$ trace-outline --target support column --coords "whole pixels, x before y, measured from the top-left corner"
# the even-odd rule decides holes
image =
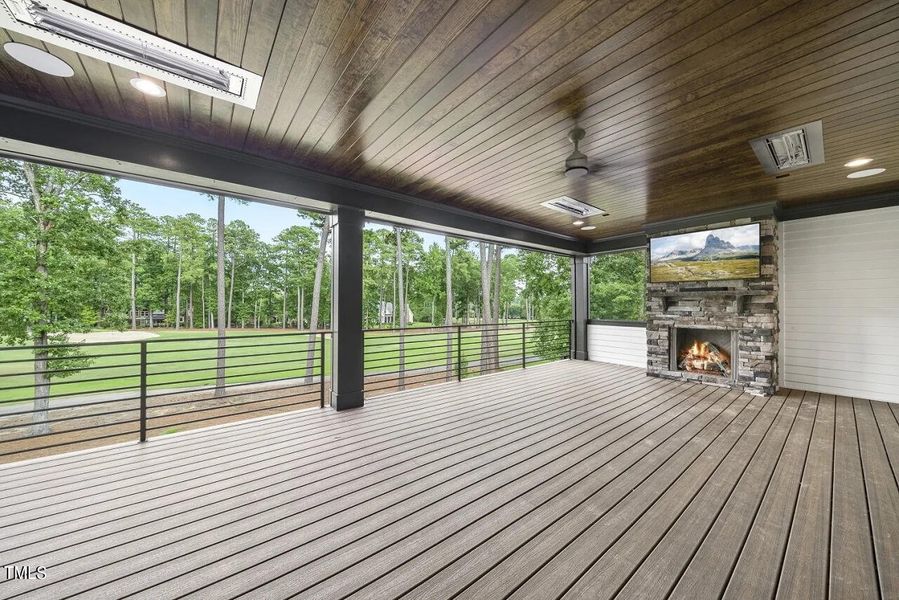
[[[362,260],[364,215],[360,209],[339,207],[334,218],[332,245],[332,328],[333,332],[332,347],[332,388],[330,404],[336,411],[363,406],[364,359],[363,352],[363,265]]]
[[[587,360],[587,327],[589,300],[588,271],[587,256],[575,256],[572,260],[572,309],[574,332],[574,358],[578,360]]]

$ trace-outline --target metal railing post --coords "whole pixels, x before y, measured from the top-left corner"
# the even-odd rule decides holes
[[[522,347],[522,369],[526,368],[526,322],[522,322],[521,330],[522,344],[521,349]]]
[[[463,377],[462,372],[462,346],[461,342],[462,338],[462,328],[460,324],[457,327],[457,380],[461,382]]]
[[[140,427],[139,442],[145,442],[147,438],[147,343],[145,340],[140,342],[140,416],[139,414]]]
[[[325,404],[325,364],[326,360],[325,347],[325,332],[320,332],[320,352],[321,356],[320,375],[320,408],[324,408]]]

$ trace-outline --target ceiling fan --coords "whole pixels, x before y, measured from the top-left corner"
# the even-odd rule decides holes
[[[596,164],[591,165],[587,156],[579,150],[579,143],[585,138],[585,132],[582,128],[575,126],[568,134],[568,138],[574,145],[574,150],[565,160],[565,168],[563,173],[567,178],[576,180],[591,174],[596,174],[600,169],[600,165]]]

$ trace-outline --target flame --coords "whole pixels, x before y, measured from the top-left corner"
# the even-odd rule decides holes
[[[681,351],[680,360],[680,365],[688,371],[698,371],[727,374],[729,368],[729,363],[730,357],[727,353],[720,349],[712,350],[711,342],[704,342],[694,339],[693,344]]]

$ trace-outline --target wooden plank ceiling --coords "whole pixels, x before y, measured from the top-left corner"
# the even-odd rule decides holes
[[[899,8],[896,1],[824,0],[491,0],[87,0],[89,8],[264,75],[258,107],[252,110],[169,85],[165,99],[144,97],[128,85],[129,71],[55,47],[47,48],[73,66],[76,75],[64,81],[32,71],[0,52],[0,87],[5,93],[273,158],[556,231],[597,239],[639,231],[645,223],[776,200],[790,206],[895,189],[899,186]],[[824,120],[826,163],[777,179],[764,174],[747,141],[754,137],[817,119]],[[580,232],[566,216],[541,208],[538,203],[566,193],[606,209],[611,216],[595,219],[596,231]],[[600,170],[575,185],[560,174],[571,146],[565,135],[576,123],[587,131],[582,148]],[[844,162],[865,155],[887,171],[873,178],[849,180]],[[40,42],[0,29],[2,41]]]

